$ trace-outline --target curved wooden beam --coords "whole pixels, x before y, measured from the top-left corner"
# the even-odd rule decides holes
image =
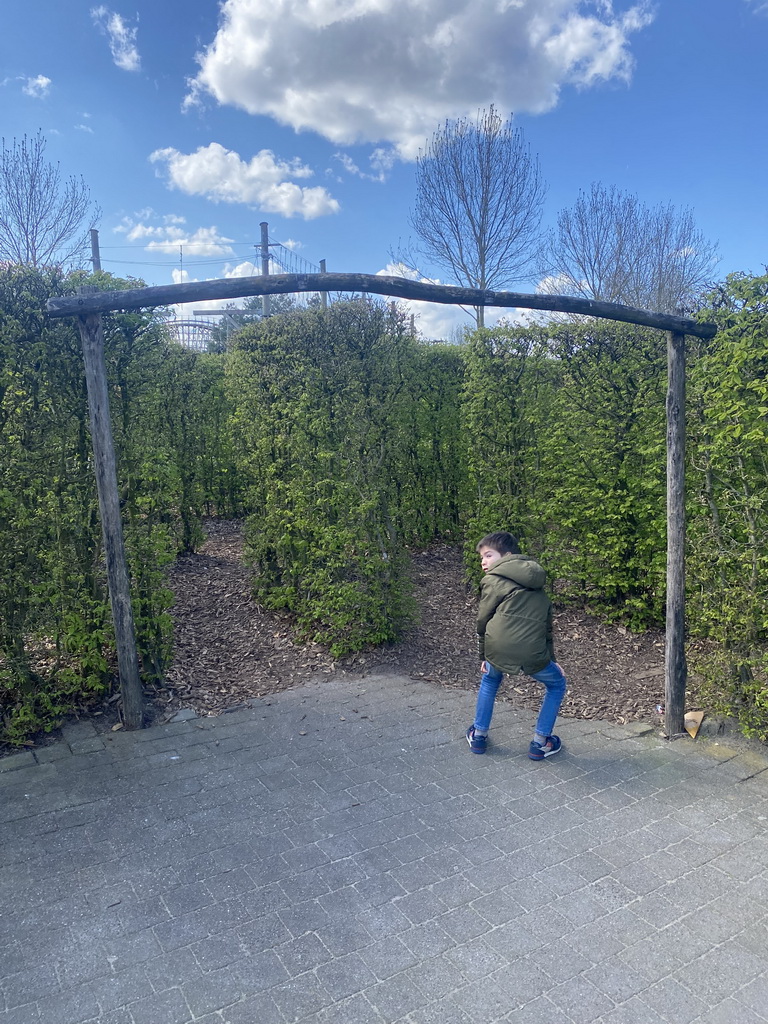
[[[405,299],[457,305],[534,309],[569,313],[614,320],[705,338],[712,338],[718,329],[713,325],[671,315],[636,309],[620,304],[560,295],[544,295],[484,290],[433,284],[396,277],[353,273],[328,273],[324,274],[291,274],[225,279],[132,289],[71,297],[55,297],[48,300],[47,311],[54,318],[121,310],[128,310],[204,300],[305,292],[337,292],[370,293]]]

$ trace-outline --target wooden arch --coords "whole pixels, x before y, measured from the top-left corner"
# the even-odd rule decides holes
[[[636,309],[619,304],[572,297],[483,290],[431,284],[395,277],[363,274],[327,273],[272,275],[103,292],[86,287],[75,297],[51,297],[46,306],[50,317],[77,317],[83,348],[95,468],[116,643],[125,723],[128,729],[143,727],[143,702],[120,510],[104,357],[102,313],[205,300],[303,292],[351,292],[446,304],[533,309],[577,314],[651,327],[667,331],[668,383],[666,404],[667,486],[667,587],[665,663],[665,734],[671,739],[683,733],[687,671],[685,650],[685,334],[707,339],[715,335],[717,326],[680,317]]]

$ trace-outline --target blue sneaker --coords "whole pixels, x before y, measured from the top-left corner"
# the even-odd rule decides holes
[[[471,725],[466,732],[466,738],[472,752],[478,754],[485,754],[487,746],[487,737],[476,734],[474,725]]]
[[[529,749],[529,758],[535,760],[542,760],[559,752],[562,746],[560,738],[554,735],[550,735],[546,740],[544,744],[540,744],[535,741],[531,741]]]

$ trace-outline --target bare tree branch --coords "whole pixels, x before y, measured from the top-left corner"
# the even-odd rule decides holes
[[[550,290],[667,313],[688,312],[696,295],[709,282],[718,259],[717,246],[707,240],[696,226],[691,209],[678,210],[670,203],[647,208],[634,196],[594,182],[588,195],[581,192],[574,206],[559,213],[556,229],[549,234],[543,272],[550,276],[547,284]]]
[[[546,189],[541,180],[538,163],[530,154],[521,130],[514,129],[491,108],[479,114],[477,120],[446,121],[417,160],[417,190],[415,206],[409,221],[421,241],[418,251],[436,265],[447,270],[455,282],[470,288],[491,289],[525,277],[534,266],[538,233]],[[483,325],[483,307],[475,308],[478,325]]]
[[[90,192],[83,179],[72,176],[62,181],[58,164],[49,163],[45,156],[46,140],[39,130],[34,138],[23,137],[20,142],[15,139],[9,147],[3,138],[0,159],[0,260],[37,267],[54,264],[65,265],[81,263],[87,250],[88,229],[93,227],[99,215],[98,209],[90,206]]]

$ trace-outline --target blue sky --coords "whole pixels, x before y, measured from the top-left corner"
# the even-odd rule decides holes
[[[595,180],[635,194],[650,206],[662,201],[693,208],[698,227],[721,247],[719,277],[736,270],[761,273],[768,260],[767,117],[768,0],[614,0],[228,0],[220,5],[210,0],[113,0],[104,5],[68,0],[25,0],[6,9],[0,46],[0,128],[5,139],[42,130],[64,174],[83,175],[102,211],[99,227],[104,269],[157,284],[249,273],[261,221],[269,222],[270,238],[286,243],[312,265],[325,258],[329,270],[375,273],[388,267],[392,252],[409,239],[408,212],[414,200],[414,155],[443,119],[470,115],[493,103],[523,129],[549,187],[544,220],[549,223]],[[444,335],[467,317],[445,306],[418,309],[424,334]],[[445,281],[438,268],[422,265],[423,274]]]

